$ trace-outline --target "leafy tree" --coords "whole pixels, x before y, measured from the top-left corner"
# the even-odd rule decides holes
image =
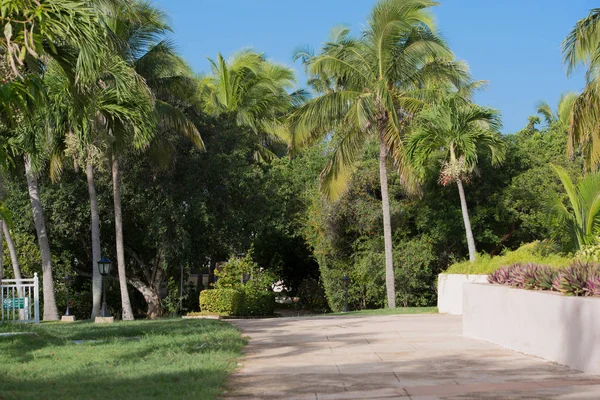
[[[277,152],[281,152],[282,145],[289,140],[289,134],[281,120],[283,116],[292,110],[293,106],[303,99],[303,92],[288,93],[293,87],[295,83],[294,71],[290,68],[267,61],[264,55],[248,50],[244,50],[233,55],[229,62],[219,53],[216,60],[209,59],[212,66],[212,74],[204,77],[200,83],[204,105],[207,112],[213,116],[226,115],[234,120],[238,126],[250,128],[254,133],[258,135],[261,146],[258,150],[257,155],[260,159],[271,160],[275,157]]]
[[[491,152],[493,163],[497,164],[504,159],[505,146],[500,136],[499,129],[501,125],[499,114],[496,110],[483,107],[467,102],[455,95],[437,105],[423,111],[414,125],[414,131],[408,139],[406,149],[408,157],[418,170],[423,171],[426,164],[432,161],[433,156],[441,151],[443,155],[440,176],[440,182],[443,186],[456,182],[459,192],[462,212],[471,262],[475,261],[476,255],[476,249],[463,186],[463,182],[468,182],[478,162],[483,147]]]
[[[583,91],[574,102],[569,132],[568,150],[572,154],[579,148],[583,154],[586,168],[590,170],[594,169],[600,165],[600,113],[600,81],[598,72],[600,67],[600,40],[598,34],[600,27],[600,7],[591,10],[588,16],[578,21],[575,26],[562,43],[562,50],[568,74],[571,74],[581,63],[587,67],[586,78],[586,86]]]
[[[382,0],[376,4],[369,18],[367,26],[360,39],[352,38],[347,30],[335,35],[336,41],[325,44],[320,54],[305,59],[307,70],[312,77],[320,77],[331,84],[320,95],[308,101],[291,114],[289,123],[292,135],[291,148],[306,146],[330,134],[334,145],[331,150],[329,162],[321,174],[321,188],[327,199],[336,200],[345,190],[355,168],[357,158],[366,141],[370,138],[378,139],[381,193],[385,246],[385,263],[388,306],[393,309],[396,301],[392,249],[392,237],[387,164],[390,153],[405,177],[409,177],[401,156],[402,138],[412,115],[420,109],[433,89],[423,83],[436,81],[446,86],[448,81],[458,83],[466,78],[465,66],[453,61],[453,55],[440,37],[436,34],[429,8],[437,3],[426,0]]]
[[[566,132],[568,131],[570,124],[573,107],[574,104],[577,99],[577,93],[571,92],[561,94],[559,101],[558,106],[556,111],[553,111],[550,105],[546,102],[540,102],[537,107],[537,113],[544,117],[545,120],[548,125],[557,125],[557,128]]]

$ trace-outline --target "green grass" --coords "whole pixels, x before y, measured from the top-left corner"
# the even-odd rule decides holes
[[[153,321],[118,322],[106,325],[81,322],[70,324],[44,323],[40,325],[0,324],[0,333],[11,332],[30,332],[34,334],[14,336],[0,336],[0,399],[164,399],[168,398],[187,399],[214,399],[219,395],[228,375],[234,371],[245,343],[238,330],[224,321],[170,319]],[[73,340],[97,340],[76,345]]]
[[[474,263],[467,261],[451,265],[444,273],[449,274],[489,274],[502,267],[510,265],[518,262],[523,263],[534,263],[551,266],[559,268],[567,266],[573,259],[570,257],[557,254],[553,254],[541,255],[538,249],[539,243],[533,243],[527,244],[514,251],[509,251],[502,255],[493,257],[485,254],[479,254]]]
[[[347,313],[339,312],[335,313],[319,314],[319,316],[337,316],[341,315],[348,316],[364,316],[387,315],[397,315],[420,314],[431,314],[438,313],[437,307],[400,307],[393,309],[388,309],[390,308],[367,310],[353,311]]]

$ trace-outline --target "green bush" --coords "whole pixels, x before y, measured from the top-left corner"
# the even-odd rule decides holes
[[[318,280],[311,277],[304,279],[300,284],[297,290],[297,294],[300,299],[300,306],[304,309],[318,313],[330,311],[324,289],[322,283]]]
[[[201,311],[204,311],[214,313],[221,315],[240,315],[244,311],[245,293],[240,290],[224,288],[226,289],[215,289],[205,290],[200,293],[200,305]]]
[[[272,292],[255,290],[251,288],[244,288],[245,300],[242,315],[249,316],[270,316],[274,314],[275,308],[275,294]]]
[[[270,316],[274,314],[275,304],[275,294],[272,292],[255,290],[249,287],[244,287],[241,289],[233,289],[229,288],[205,290],[200,293],[200,303],[201,311],[211,313],[228,316]]]
[[[504,266],[520,263],[534,263],[552,266],[558,268],[568,266],[573,260],[572,256],[566,255],[558,254],[551,245],[543,242],[534,242],[522,246],[516,250],[506,252],[502,255],[493,257],[486,254],[480,254],[474,263],[467,261],[451,265],[444,273],[451,274],[490,274]]]

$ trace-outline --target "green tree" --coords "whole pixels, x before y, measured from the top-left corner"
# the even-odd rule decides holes
[[[290,93],[296,83],[293,70],[285,66],[269,62],[264,55],[248,50],[244,50],[233,55],[228,62],[219,53],[216,60],[209,59],[212,66],[212,74],[204,77],[200,83],[204,105],[207,112],[214,116],[225,115],[234,120],[238,126],[250,128],[254,133],[258,135],[260,146],[257,152],[258,158],[265,160],[272,160],[289,139],[289,134],[281,118],[304,98],[302,91]]]
[[[437,154],[441,151],[443,155],[440,176],[440,183],[444,186],[455,182],[459,191],[462,212],[469,251],[470,262],[474,262],[476,257],[476,249],[464,191],[463,182],[468,182],[477,164],[483,147],[487,148],[491,152],[493,163],[500,163],[504,157],[505,147],[499,132],[501,125],[499,113],[495,110],[470,103],[457,96],[453,96],[448,99],[423,111],[414,125],[414,131],[407,140],[406,151],[408,157],[417,170],[424,171],[426,164],[432,161]]]
[[[578,21],[575,26],[562,43],[562,51],[568,74],[572,73],[577,67],[583,64],[587,67],[586,78],[586,85],[583,91],[574,102],[569,132],[568,150],[572,155],[578,148],[582,153],[585,161],[585,165],[588,170],[596,169],[600,164],[600,81],[599,77],[600,65],[600,37],[598,33],[600,29],[600,7],[591,10],[588,16]]]
[[[436,81],[445,87],[448,82],[461,83],[467,76],[464,64],[453,62],[453,56],[444,41],[436,34],[429,8],[437,4],[428,0],[382,0],[375,5],[362,36],[358,39],[350,37],[347,30],[336,35],[336,41],[325,44],[321,53],[305,59],[309,76],[323,77],[331,86],[293,112],[288,123],[292,134],[291,148],[309,145],[328,135],[332,135],[333,146],[329,162],[321,174],[321,188],[327,199],[335,200],[343,193],[355,169],[357,157],[368,138],[376,138],[379,143],[379,161],[385,249],[385,264],[388,307],[394,308],[396,299],[395,291],[387,163],[390,153],[406,179],[410,177],[402,158],[402,139],[412,115],[420,109],[433,90],[433,84],[423,84]]]
[[[26,0],[18,0],[4,3],[1,19],[4,35],[0,40],[0,46],[5,62],[11,67],[2,69],[10,71],[2,85],[2,91],[5,95],[1,101],[2,109],[10,115],[1,122],[10,126],[16,126],[16,122],[27,117],[26,124],[31,126],[20,130],[21,132],[34,130],[33,125],[39,125],[40,108],[45,104],[44,92],[40,82],[45,62],[50,58],[61,62],[70,56],[69,51],[73,47],[87,49],[78,54],[76,61],[81,72],[76,78],[85,79],[88,72],[93,69],[97,59],[95,55],[96,51],[104,47],[102,29],[98,23],[96,11],[88,2],[53,0],[42,2],[33,2]],[[28,185],[43,266],[44,306],[44,320],[58,320],[54,291],[51,256],[39,190],[37,173],[34,167],[40,161],[31,159],[39,153],[30,144],[23,146],[26,153],[24,157]]]
[[[537,107],[537,113],[544,117],[547,124],[556,126],[559,129],[567,132],[569,128],[571,119],[571,115],[575,101],[577,100],[577,93],[571,92],[561,94],[556,111],[552,110],[552,107],[546,102],[540,102]]]
[[[197,102],[197,84],[189,67],[182,58],[176,54],[173,43],[164,37],[171,31],[166,15],[160,10],[145,2],[135,3],[132,16],[128,16],[124,26],[115,25],[114,31],[125,45],[119,49],[124,59],[128,60],[138,75],[143,78],[154,97],[153,116],[157,122],[154,134],[148,144],[151,153],[159,166],[169,165],[164,160],[171,160],[174,151],[173,144],[165,133],[171,131],[189,140],[200,152],[205,150],[204,143],[198,130],[181,108],[190,107]],[[148,314],[151,318],[160,315],[160,286],[163,280],[157,279],[156,281],[146,282],[142,280],[128,280],[132,285],[143,294],[148,304]],[[115,199],[120,198],[116,191],[119,186],[115,184]],[[158,271],[165,275],[164,265],[158,265],[164,270]],[[113,163],[113,176],[114,166],[118,164]]]

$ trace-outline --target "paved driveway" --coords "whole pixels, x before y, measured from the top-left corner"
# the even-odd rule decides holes
[[[600,399],[600,377],[587,375],[560,365],[507,350],[486,342],[466,338],[461,335],[461,317],[438,315],[423,315],[400,316],[287,318],[231,321],[250,338],[246,357],[242,360],[240,370],[230,379],[225,399],[366,399],[370,398],[438,399]]]

